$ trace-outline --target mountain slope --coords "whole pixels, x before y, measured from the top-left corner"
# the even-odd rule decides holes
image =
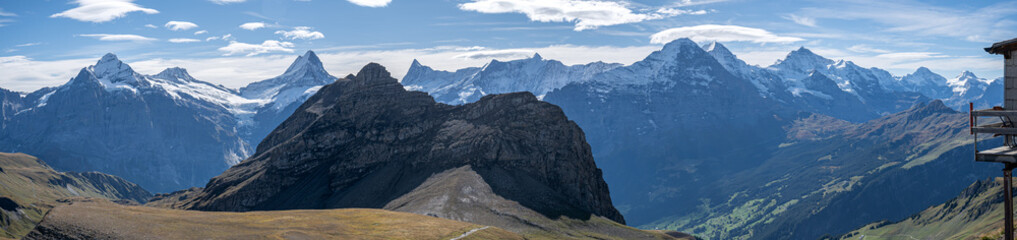
[[[982,239],[986,237],[993,239],[999,239],[1002,233],[1004,212],[1003,205],[1004,199],[1002,178],[995,178],[975,182],[953,199],[938,205],[933,206],[903,220],[895,222],[882,221],[867,225],[842,236],[841,239],[898,239],[905,237],[912,239]]]
[[[437,103],[425,93],[407,91],[380,65],[368,64],[353,78],[339,80],[322,88],[260,144],[255,155],[211,180],[206,187],[177,205],[190,209],[228,211],[365,207],[404,211],[499,227],[524,234],[574,236],[611,236],[625,238],[649,238],[657,235],[625,227],[612,221],[624,223],[624,219],[612,205],[607,188],[594,162],[582,130],[566,118],[557,107],[537,100],[531,93],[519,93],[487,96],[474,103],[458,106]]]
[[[291,239],[452,239],[463,236],[458,239],[525,239],[517,234],[496,228],[413,214],[373,209],[295,210],[285,211],[270,211],[239,213],[190,211],[119,205],[100,200],[84,199],[75,199],[75,201],[55,207],[45,218],[25,239],[251,239],[268,238]]]
[[[6,126],[0,133],[0,150],[29,153],[48,160],[57,169],[73,171],[101,171],[121,176],[155,191],[170,191],[188,186],[197,185],[248,155],[250,147],[235,131],[237,124],[235,103],[241,100],[224,88],[191,78],[181,69],[168,69],[159,75],[147,76],[136,72],[112,54],[107,54],[94,65],[81,70],[78,75],[60,87],[33,92],[42,96],[9,119]]]
[[[23,154],[0,153],[0,238],[16,238],[21,237],[28,233],[61,198],[80,196],[103,198],[120,201],[130,201],[143,203],[151,196],[149,192],[136,185],[118,177],[95,172],[80,173],[68,172],[57,172],[35,157]]]
[[[195,79],[183,68],[169,68],[155,75],[142,75],[112,54],[105,55],[94,65],[81,70],[78,75],[62,86],[42,89],[29,94],[24,94],[0,89],[0,150],[25,152],[53,160],[52,165],[58,169],[76,171],[103,171],[122,176],[157,192],[167,192],[200,185],[230,166],[249,156],[253,149],[252,143],[259,142],[321,86],[337,79],[325,71],[319,58],[311,51],[297,58],[285,73],[275,78],[253,83],[239,91]]]
[[[930,205],[947,200],[967,182],[997,174],[995,170],[970,160],[971,139],[967,132],[967,115],[953,111],[938,100],[927,104],[919,104],[908,110],[860,124],[837,124],[835,132],[822,132],[833,122],[820,117],[810,117],[810,121],[796,121],[793,132],[818,134],[795,134],[771,157],[761,162],[759,167],[734,174],[732,178],[702,184],[710,187],[719,197],[704,198],[697,211],[642,226],[646,228],[665,228],[688,232],[709,239],[815,239],[826,234],[841,234],[870,222],[882,219],[901,219]],[[809,123],[818,120],[821,124]]]

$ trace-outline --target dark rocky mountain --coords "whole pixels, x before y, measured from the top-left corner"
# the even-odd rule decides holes
[[[0,153],[0,238],[19,238],[30,232],[49,210],[55,205],[59,199],[71,197],[84,197],[103,198],[120,202],[144,203],[152,194],[135,184],[118,177],[96,172],[58,172],[49,167],[46,163],[32,156],[18,153]]]
[[[232,211],[339,208],[379,208],[422,214],[499,227],[518,232],[537,231],[579,236],[593,233],[628,238],[645,238],[653,235],[603,220],[625,223],[623,217],[612,205],[607,186],[597,168],[583,132],[576,124],[568,120],[558,107],[538,100],[530,92],[486,96],[474,103],[456,106],[437,103],[425,93],[405,90],[381,65],[371,63],[354,76],[341,79],[322,88],[258,145],[257,151],[253,156],[214,178],[196,193],[185,194],[180,204],[168,204],[195,210]],[[581,220],[582,229],[570,225]]]

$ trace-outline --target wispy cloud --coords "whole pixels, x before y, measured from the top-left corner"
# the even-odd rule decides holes
[[[247,0],[208,0],[211,2],[216,4],[223,5],[235,3],[242,3],[246,1]]]
[[[220,40],[228,41],[233,39],[232,34],[224,34],[226,35],[216,36],[212,36],[205,39],[205,41]]]
[[[267,40],[260,44],[253,44],[231,41],[229,45],[219,48],[218,51],[224,52],[224,56],[228,56],[242,54],[246,54],[246,56],[253,56],[265,53],[276,52],[286,52],[291,53],[295,51],[292,48],[296,46],[290,42],[282,42],[274,40]]]
[[[816,27],[816,23],[815,19],[807,17],[797,15],[793,14],[789,14],[784,16],[784,18],[792,21],[795,23],[806,26],[812,27]]]
[[[157,10],[143,7],[134,3],[133,0],[76,0],[75,2],[79,6],[50,16],[52,18],[63,17],[85,22],[94,22],[98,23],[110,21],[117,18],[124,17],[127,13],[139,11],[145,13],[152,14],[160,13]]]
[[[79,36],[95,38],[101,41],[153,41],[158,39],[131,34],[81,34],[77,36]]]
[[[194,35],[199,35],[206,34],[209,32],[206,30],[200,30],[195,32],[194,31]]]
[[[194,23],[185,21],[168,21],[164,26],[169,29],[174,31],[185,30],[193,29],[198,27],[198,25]]]
[[[303,26],[299,26],[294,28],[294,29],[290,31],[286,31],[280,30],[275,32],[275,34],[279,34],[291,40],[301,39],[308,40],[312,40],[326,38],[322,33],[317,31],[313,31],[310,27]]]
[[[243,29],[250,30],[252,31],[258,29],[263,28],[267,25],[263,22],[249,22],[241,25],[239,27]]]
[[[688,38],[697,42],[715,41],[724,42],[742,42],[765,43],[789,43],[803,41],[805,40],[801,38],[784,36],[780,36],[763,29],[731,25],[717,25],[707,24],[687,27],[671,28],[651,35],[651,43],[660,44],[664,44],[680,38]]]
[[[543,22],[570,22],[575,23],[575,31],[594,29],[599,27],[641,22],[649,20],[660,19],[671,16],[683,14],[705,14],[705,11],[690,11],[678,9],[660,9],[648,12],[638,12],[628,7],[625,3],[619,2],[583,0],[475,0],[458,5],[461,10],[492,14],[507,13],[523,13],[532,21]]]
[[[143,25],[147,28],[157,29],[159,27],[152,24],[145,24],[147,25]]]
[[[42,44],[38,42],[34,42],[32,43],[28,43],[15,45],[15,47],[26,47],[39,45]]]
[[[1012,16],[1017,15],[1017,2],[1011,1],[994,3],[985,7],[974,9],[940,7],[921,2],[911,1],[846,0],[832,2],[835,7],[823,8],[807,8],[802,10],[801,14],[814,18],[853,20],[867,20],[886,26],[882,30],[886,32],[909,33],[924,36],[937,36],[954,37],[970,41],[983,42],[1012,38],[1017,32],[1017,21],[1012,20]]]
[[[858,44],[860,45],[854,45],[846,49],[853,52],[862,53],[888,53],[891,51],[881,49],[873,48],[863,44]]]
[[[17,14],[10,12],[4,11],[3,8],[0,8],[0,16],[7,17],[14,17],[18,16]]]
[[[360,6],[367,7],[384,7],[388,5],[391,1],[392,0],[346,0],[349,2]]]
[[[201,40],[189,38],[174,38],[167,40],[172,43],[188,43],[201,42]]]
[[[535,51],[531,50],[523,49],[506,49],[504,50],[488,50],[474,51],[466,53],[455,56],[455,58],[474,59],[510,59],[525,58],[534,55]]]

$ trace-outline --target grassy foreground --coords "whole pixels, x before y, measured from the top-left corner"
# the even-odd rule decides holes
[[[179,210],[137,206],[127,206],[96,199],[75,199],[64,205],[60,205],[52,209],[36,229],[28,235],[26,239],[76,238],[121,239],[457,239],[524,239],[519,235],[497,228],[414,214],[372,209],[289,210],[283,211],[227,212],[211,212]]]

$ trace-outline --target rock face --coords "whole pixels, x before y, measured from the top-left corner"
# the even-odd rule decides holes
[[[530,92],[486,96],[475,103],[458,106],[437,103],[426,93],[405,90],[382,66],[373,63],[364,67],[357,75],[341,79],[322,88],[259,144],[254,155],[211,180],[204,189],[177,206],[199,210],[234,211],[363,207],[401,210],[484,224],[506,225],[486,218],[515,219],[521,224],[532,217],[520,212],[533,211],[551,219],[562,217],[589,219],[593,214],[624,224],[624,218],[613,206],[601,172],[596,166],[583,132],[576,124],[568,120],[558,107],[538,100]],[[520,205],[526,209],[512,210]]]

